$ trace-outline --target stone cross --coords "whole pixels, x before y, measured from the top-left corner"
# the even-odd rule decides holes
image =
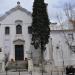
[[[17,5],[20,5],[20,2],[18,0]]]

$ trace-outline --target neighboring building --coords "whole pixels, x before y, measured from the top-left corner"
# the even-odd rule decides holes
[[[73,65],[74,68],[75,66],[75,30],[72,23],[67,20],[68,21],[63,22],[62,25],[58,25],[53,23],[53,24],[50,25],[51,32],[50,33],[50,37],[52,40],[52,47],[53,55],[54,65],[57,67],[62,67],[66,68],[64,67]]]

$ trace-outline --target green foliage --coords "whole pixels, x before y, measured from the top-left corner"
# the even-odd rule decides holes
[[[32,42],[34,43],[32,43],[36,49],[42,44],[43,51],[45,48],[45,46],[48,42],[48,40],[50,32],[49,24],[49,20],[46,7],[47,6],[44,2],[44,0],[34,0],[33,8],[32,19]]]

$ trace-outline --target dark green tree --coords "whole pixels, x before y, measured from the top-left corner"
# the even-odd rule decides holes
[[[46,44],[48,43],[49,35],[50,35],[50,31],[49,24],[50,24],[47,12],[47,7],[46,9],[47,5],[48,4],[44,3],[44,0],[34,0],[33,7],[32,20],[32,45],[34,45],[35,49],[39,48],[40,46],[41,50],[41,60],[42,58],[41,63],[43,62],[43,52],[44,52],[46,48]],[[42,67],[43,67],[43,66],[42,65]]]

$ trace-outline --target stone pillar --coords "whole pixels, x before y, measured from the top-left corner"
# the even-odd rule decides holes
[[[51,39],[50,37],[49,42],[46,47],[47,47],[46,50],[47,50],[46,55],[47,55],[46,59],[47,61],[45,66],[45,70],[48,72],[52,71],[54,67],[54,63],[53,56],[53,49],[52,38]]]
[[[5,70],[5,57],[3,53],[3,51],[0,55],[1,58],[0,59],[1,68],[1,72],[4,72]]]
[[[28,70],[29,72],[33,71],[33,63],[32,59],[28,59]]]
[[[2,68],[1,72],[4,72],[5,70],[5,64],[3,59],[2,64]]]

